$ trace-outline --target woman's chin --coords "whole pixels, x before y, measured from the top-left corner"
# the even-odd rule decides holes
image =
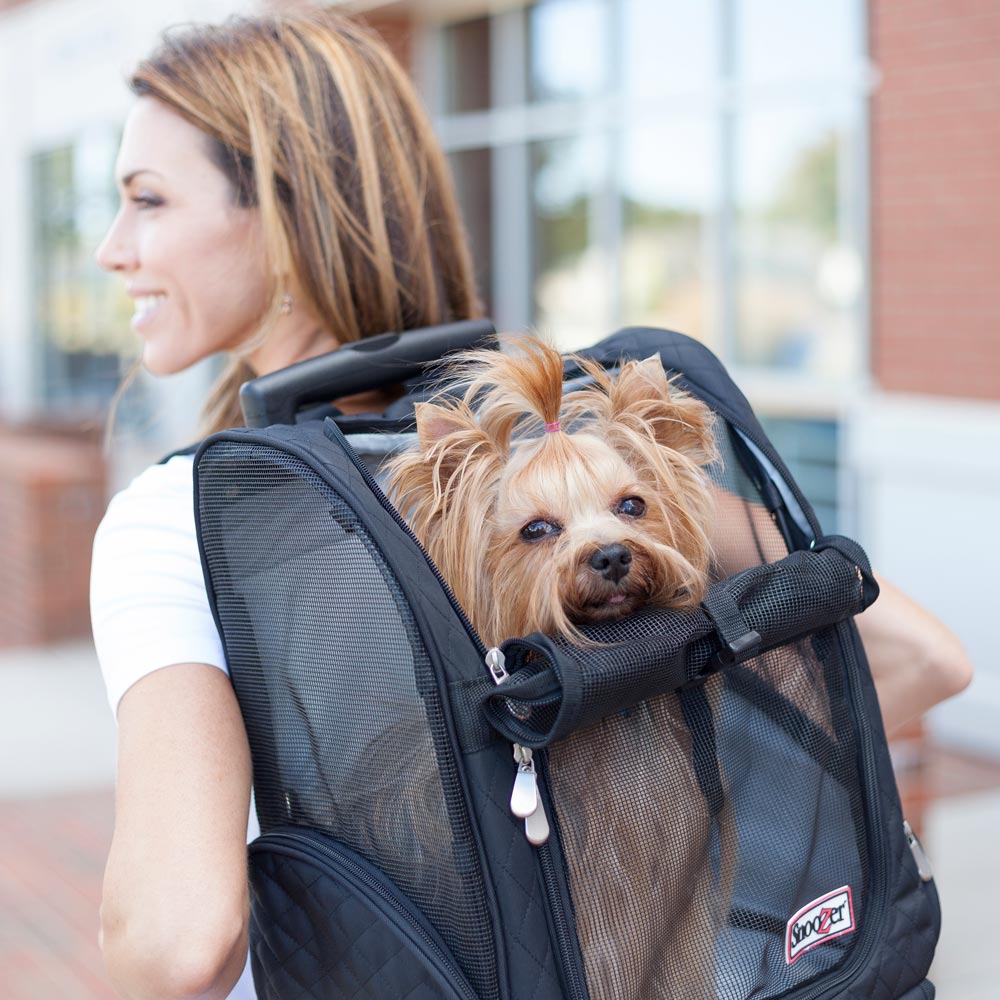
[[[142,367],[148,374],[159,377],[177,374],[194,365],[201,358],[195,357],[182,357],[157,351],[148,341],[144,346],[140,361]]]

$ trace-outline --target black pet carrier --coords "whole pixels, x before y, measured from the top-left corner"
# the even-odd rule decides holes
[[[594,643],[583,648],[541,635],[514,638],[487,651],[441,577],[375,480],[381,458],[412,440],[412,400],[425,391],[417,363],[491,331],[474,323],[376,340],[259,380],[246,391],[250,428],[216,434],[201,445],[196,462],[196,509],[206,580],[250,742],[261,837],[250,846],[252,964],[260,1000],[588,1000],[718,1000],[932,998],[926,975],[940,925],[937,895],[918,845],[903,821],[871,678],[852,618],[878,594],[866,556],[848,539],[823,536],[808,505],[721,364],[705,347],[676,332],[625,329],[585,353],[607,367],[653,354],[716,413],[720,461],[712,474],[729,502],[717,528],[737,562],[719,567],[704,603],[696,608],[647,611],[589,630]],[[379,416],[297,415],[308,404],[409,377],[412,393]],[[567,381],[583,377],[568,364]]]

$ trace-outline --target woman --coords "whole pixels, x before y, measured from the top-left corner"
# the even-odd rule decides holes
[[[404,74],[379,43],[352,22],[329,11],[239,20],[171,35],[132,77],[137,99],[125,129],[117,167],[122,206],[97,256],[102,267],[120,273],[136,306],[132,327],[142,340],[142,364],[153,374],[173,374],[220,350],[232,358],[206,405],[205,432],[240,423],[237,394],[241,382],[369,335],[473,317],[479,311],[466,244],[444,158]],[[105,877],[101,943],[112,981],[126,998],[253,996],[244,968],[247,950],[248,897],[245,853],[251,784],[248,744],[203,585],[193,523],[191,458],[180,457],[148,470],[113,500],[95,542],[92,597],[95,640],[119,727],[116,826]],[[964,686],[970,670],[956,639],[935,620],[886,584],[881,601],[861,619],[891,728]],[[379,408],[384,398],[339,400],[345,410]]]

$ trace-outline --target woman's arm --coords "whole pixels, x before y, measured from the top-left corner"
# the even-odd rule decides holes
[[[876,574],[881,594],[873,605],[856,618],[877,690],[886,732],[891,737],[907,723],[919,717],[936,704],[962,691],[972,680],[972,666],[959,639],[939,620],[893,585]]]
[[[123,997],[138,1000],[226,997],[241,974],[247,955],[248,897],[246,863],[246,837],[251,781],[250,755],[243,721],[228,677],[217,668],[201,664],[178,664],[154,671],[130,687],[120,702],[115,828],[105,875],[101,913],[102,949],[111,980]]]
[[[936,704],[960,692],[971,680],[972,668],[960,641],[942,622],[890,583],[877,575],[881,595],[870,608],[856,618],[876,686],[886,732],[891,737],[907,723],[920,716]],[[778,559],[786,548],[770,515],[761,505],[749,502],[721,488],[715,494],[718,520],[721,526],[715,556],[719,572],[728,575],[757,564],[761,559]]]

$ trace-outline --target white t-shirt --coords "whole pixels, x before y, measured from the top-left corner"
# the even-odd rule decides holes
[[[91,614],[95,644],[111,707],[116,716],[121,698],[132,685],[151,672],[177,663],[204,663],[228,673],[222,645],[208,601],[198,549],[193,508],[193,457],[180,455],[163,464],[150,467],[113,498],[95,536],[91,577]],[[249,962],[229,1000],[255,1000]],[[251,803],[247,842],[259,835],[256,812]]]

